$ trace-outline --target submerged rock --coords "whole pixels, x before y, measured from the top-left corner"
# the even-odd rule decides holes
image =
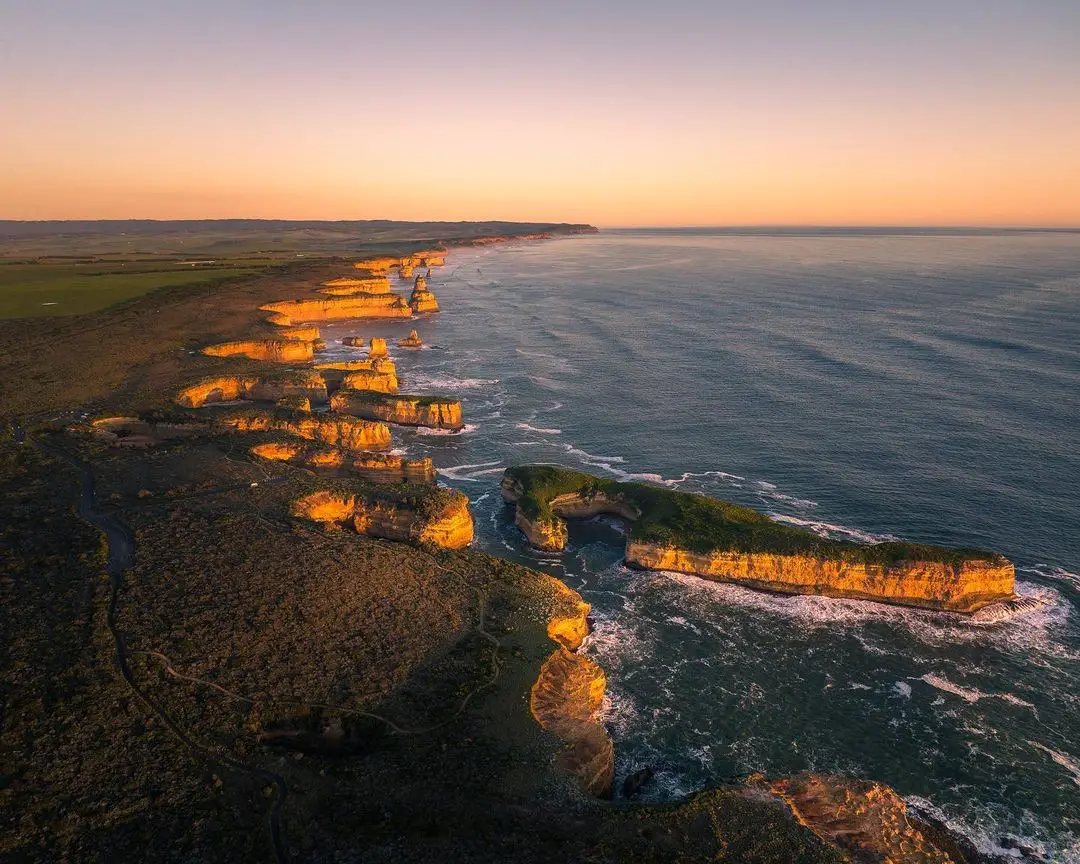
[[[623,782],[621,790],[623,798],[633,798],[640,794],[645,785],[647,785],[654,775],[653,767],[647,766],[633,772],[626,777]]]

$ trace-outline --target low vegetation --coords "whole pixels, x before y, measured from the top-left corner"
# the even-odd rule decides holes
[[[675,546],[699,553],[730,551],[745,553],[773,553],[879,564],[910,560],[956,563],[966,560],[995,560],[1000,556],[988,551],[965,548],[951,548],[898,541],[866,545],[824,538],[812,532],[779,523],[754,509],[698,494],[680,492],[641,483],[626,483],[601,478],[556,466],[514,466],[505,473],[524,490],[518,505],[529,519],[556,518],[549,502],[561,495],[573,494],[589,498],[602,494],[628,504],[642,514],[630,526],[632,539],[661,546]]]

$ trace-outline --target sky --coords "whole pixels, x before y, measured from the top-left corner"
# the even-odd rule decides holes
[[[1080,226],[1080,0],[742,0],[545,0],[375,2],[359,0],[0,0],[0,219],[101,218],[491,219],[586,222],[598,225],[973,225]]]

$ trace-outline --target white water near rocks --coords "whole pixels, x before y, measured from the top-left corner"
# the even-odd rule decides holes
[[[444,482],[470,495],[482,547],[554,574],[582,593],[594,608],[594,630],[584,649],[609,672],[604,718],[615,740],[619,777],[647,764],[657,769],[644,797],[662,801],[759,770],[776,776],[803,769],[840,772],[887,782],[915,806],[968,835],[983,851],[1022,861],[1080,862],[1080,457],[1076,394],[1080,389],[1080,237],[1074,234],[792,233],[762,236],[699,232],[641,232],[453,252],[429,282],[444,312],[417,321],[323,326],[335,354],[362,356],[335,343],[342,334],[397,337],[414,328],[435,351],[393,351],[405,391],[444,392],[464,402],[466,433],[440,436],[402,430],[395,442],[413,455],[431,455]],[[631,571],[620,564],[624,535],[610,518],[572,525],[566,554],[540,553],[527,547],[496,491],[504,467],[540,461],[739,501],[821,534],[864,542],[895,538],[993,548],[1014,559],[1024,608],[983,621],[865,602],[771,595],[685,576]]]

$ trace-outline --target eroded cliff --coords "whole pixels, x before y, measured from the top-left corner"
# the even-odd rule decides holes
[[[347,296],[312,299],[300,299],[270,303],[259,307],[261,311],[270,313],[267,320],[275,325],[290,326],[304,322],[358,318],[393,318],[408,317],[413,314],[409,304],[400,296],[393,294],[358,293]]]
[[[305,417],[289,417],[274,413],[257,411],[243,411],[214,418],[216,423],[222,428],[245,432],[281,432],[312,441],[316,441],[357,452],[387,450],[391,445],[391,433],[387,425],[346,416],[330,414],[315,414]]]
[[[406,493],[396,489],[344,489],[315,492],[296,501],[291,509],[294,516],[324,523],[349,524],[359,533],[386,539],[431,544],[456,550],[469,545],[473,538],[473,523],[466,496],[456,491],[431,486],[413,486]]]
[[[461,404],[458,400],[415,395],[391,394],[382,394],[364,390],[341,389],[331,397],[331,410],[337,413],[402,425],[419,426],[457,431],[463,428]]]
[[[317,371],[304,371],[262,376],[217,376],[205,379],[184,389],[177,394],[176,403],[184,407],[197,408],[209,404],[239,400],[270,401],[276,402],[287,397],[302,397],[319,404],[327,402],[326,380]]]
[[[369,453],[347,453],[339,448],[279,441],[259,444],[251,448],[251,454],[270,461],[281,461],[311,469],[331,469],[352,474],[369,481],[381,483],[410,483],[434,485],[436,481],[435,468],[430,458],[407,459],[397,454]]]
[[[283,363],[288,362],[301,362],[313,359],[314,351],[312,341],[284,340],[265,340],[237,341],[208,346],[201,349],[204,355],[220,357],[240,356],[262,361]]]
[[[583,518],[603,513],[617,515],[629,523],[626,564],[646,569],[674,571],[771,591],[857,598],[966,613],[1013,596],[1014,566],[997,553],[895,542],[864,545],[828,539],[775,521],[751,509],[713,499],[635,483],[619,483],[551,466],[527,466],[506,471],[500,489],[505,500],[516,504],[515,522],[534,546],[553,551],[564,549],[567,535],[564,518]]]

